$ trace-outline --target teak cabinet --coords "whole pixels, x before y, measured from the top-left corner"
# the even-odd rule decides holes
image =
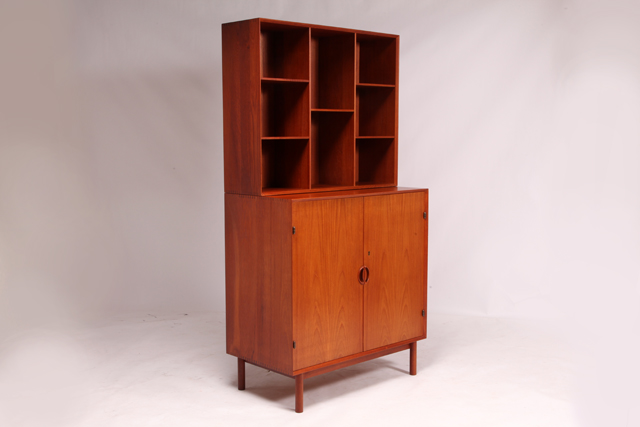
[[[262,19],[255,19],[222,25],[224,131],[227,353],[238,357],[238,388],[245,389],[245,361],[296,379],[295,412],[303,412],[303,379],[409,348],[411,375],[416,373],[416,341],[426,338],[427,278],[428,189],[397,188],[398,36],[392,35]]]

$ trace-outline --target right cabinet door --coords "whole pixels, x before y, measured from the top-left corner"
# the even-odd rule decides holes
[[[364,197],[364,261],[369,270],[369,278],[364,287],[364,351],[373,349],[386,345],[422,336],[424,332],[425,323],[422,313],[424,306],[424,272],[425,230],[426,222],[422,214],[426,211],[424,193],[417,192],[401,194]]]

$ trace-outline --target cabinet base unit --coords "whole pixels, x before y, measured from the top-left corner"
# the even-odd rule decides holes
[[[390,188],[262,197],[230,194],[225,195],[227,353],[238,358],[238,388],[244,389],[244,363],[247,362],[296,379],[296,411],[302,411],[302,379],[406,349],[410,349],[410,374],[416,375],[416,341],[426,338],[426,275],[428,219],[428,189]]]

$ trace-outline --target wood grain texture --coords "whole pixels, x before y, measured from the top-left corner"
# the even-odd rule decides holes
[[[362,323],[363,317],[362,306],[363,290],[357,279],[357,273],[362,264],[363,220],[363,198],[351,198],[295,203],[292,208],[292,217],[296,232],[293,238],[293,311],[294,339],[296,343],[293,359],[294,370],[321,363],[363,351]]]
[[[422,315],[424,296],[424,232],[425,222],[423,218],[424,206],[424,193],[410,193],[406,194],[364,197],[364,260],[370,271],[370,276],[364,292],[364,350],[374,349],[387,344],[423,336],[423,319]]]
[[[339,191],[332,191],[308,193],[280,194],[269,195],[268,197],[286,199],[297,201],[314,200],[359,197],[374,195],[397,194],[416,192],[423,193],[426,189],[403,187],[384,186],[386,187],[372,188],[344,189]]]
[[[284,374],[292,374],[292,339],[291,248],[291,204],[284,200],[231,194],[227,193],[225,199],[226,304],[227,353]]]
[[[225,192],[260,195],[261,191],[260,175],[260,74],[259,33],[259,19],[237,22],[222,25],[222,51],[224,154],[224,176]]]
[[[325,191],[357,186],[370,188],[397,184],[398,58],[398,36],[379,33],[258,18],[222,25],[225,176],[225,192],[256,195]],[[264,149],[262,138],[311,138],[303,162],[298,154],[283,156],[282,162],[274,162],[274,148]],[[361,147],[362,161],[359,165],[355,136],[382,136],[390,138],[392,145],[388,147],[386,142],[373,142],[369,148]],[[359,85],[357,68],[361,64],[367,66],[362,78],[367,82]],[[260,169],[273,164],[281,164],[282,168]],[[352,114],[353,119],[345,119],[341,114]],[[306,176],[301,180],[301,167]],[[358,177],[359,166],[363,173]]]
[[[396,89],[393,87],[358,87],[356,94],[357,126],[357,137],[366,136],[396,137]]]
[[[396,165],[395,150],[394,146],[395,142],[395,138],[357,138],[356,143],[357,171],[356,176],[356,185],[381,184],[394,185],[396,179],[395,170]]]
[[[311,108],[332,109],[354,109],[354,94],[353,90],[355,82],[354,63],[354,35],[347,33],[315,31],[311,30],[310,59]]]
[[[261,56],[262,70],[262,76],[268,78],[308,79],[309,49],[309,29],[302,27],[283,24],[273,25],[266,22],[260,22],[260,29]]]
[[[309,139],[292,139],[288,138],[283,140],[275,139],[267,139],[262,141],[262,191],[273,191],[278,188],[297,189],[309,189]]]
[[[261,128],[263,137],[309,137],[309,96],[308,83],[302,82],[270,81],[262,81],[261,88]]]
[[[398,37],[381,37],[358,34],[357,38],[359,61],[359,83],[388,84],[392,85],[396,83],[396,69],[395,65],[397,54],[397,45]]]
[[[353,147],[354,123],[353,113],[337,112],[312,112],[312,129],[311,133],[312,159],[311,180],[312,188],[325,185],[332,186],[354,186],[353,156],[354,154]]]

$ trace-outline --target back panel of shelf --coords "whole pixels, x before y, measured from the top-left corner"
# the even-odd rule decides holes
[[[353,112],[312,112],[311,143],[311,188],[321,188],[329,186],[354,186],[354,118]]]
[[[367,34],[357,34],[357,41],[358,65],[358,83],[383,84],[396,85],[397,56],[397,37],[376,36]]]
[[[309,146],[308,139],[296,139],[289,138],[285,139],[262,139],[262,192],[276,192],[279,190],[285,191],[294,189],[299,190],[304,190],[309,188]]]
[[[396,161],[395,138],[358,138],[356,141],[356,186],[381,185],[395,185],[396,181]]]
[[[355,62],[355,35],[328,31],[311,30],[310,54],[311,109],[354,109]]]
[[[263,80],[261,87],[261,125],[263,137],[309,137],[309,96],[308,83],[302,82],[286,82]]]
[[[278,24],[261,23],[260,30],[261,68],[263,78],[301,79],[305,80],[309,78],[309,29],[296,26],[290,26]]]
[[[396,136],[396,92],[395,87],[382,87],[358,86],[356,98],[357,122],[357,136]]]

